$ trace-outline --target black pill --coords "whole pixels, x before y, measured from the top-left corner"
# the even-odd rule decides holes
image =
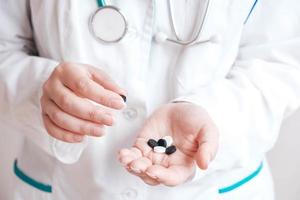
[[[157,142],[153,139],[149,139],[147,143],[151,148],[155,148],[153,147],[158,146]]]
[[[159,147],[160,146],[167,147],[167,143],[165,139],[159,139],[157,143]]]
[[[127,98],[125,95],[122,95],[120,94],[121,97],[126,104]]]
[[[176,152],[176,147],[173,145],[169,146],[168,149],[167,147],[165,152],[167,155],[174,154],[172,153]]]

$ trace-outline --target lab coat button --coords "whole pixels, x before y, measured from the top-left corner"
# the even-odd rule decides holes
[[[138,194],[136,190],[134,189],[129,188],[129,189],[124,190],[124,192],[122,194],[123,199],[129,200],[130,199],[136,199]]]
[[[132,108],[128,108],[124,110],[123,113],[124,117],[129,120],[133,120],[133,119],[137,118],[138,113],[136,109]]]

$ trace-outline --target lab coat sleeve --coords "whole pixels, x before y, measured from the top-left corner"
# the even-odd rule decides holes
[[[300,16],[297,10],[299,3],[293,0],[287,1],[276,1],[276,3],[267,1],[261,1],[245,26],[242,34],[239,52],[236,60],[228,74],[223,78],[219,78],[210,84],[184,96],[178,98],[173,101],[186,101],[191,102],[203,107],[210,115],[219,129],[220,137],[220,143],[219,150],[215,159],[211,166],[210,170],[223,170],[236,168],[253,166],[254,161],[258,162],[263,159],[265,153],[270,150],[276,141],[283,119],[291,114],[300,106],[300,33],[299,20]]]
[[[53,149],[50,144],[58,144],[53,138],[48,135],[43,125],[41,116],[40,99],[42,92],[42,85],[49,77],[52,72],[59,63],[53,60],[36,56],[37,54],[33,38],[33,31],[32,31],[28,9],[28,1],[23,0],[18,2],[12,1],[0,0],[0,120],[4,122],[7,126],[14,127],[14,130],[25,136],[49,154],[53,156]],[[66,149],[63,143],[60,146]],[[68,155],[68,160],[70,160],[70,155]]]
[[[37,57],[33,39],[33,35],[29,18],[29,14],[27,11],[27,1],[17,1],[19,2],[0,0],[0,57],[0,102],[1,118],[8,126],[12,127],[20,133],[20,136],[25,135],[47,152],[50,153],[48,138],[44,128],[40,117],[41,113],[39,106],[39,97],[42,85],[49,76],[57,64],[57,62],[46,58]]]

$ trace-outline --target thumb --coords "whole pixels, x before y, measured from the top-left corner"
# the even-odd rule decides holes
[[[197,152],[195,156],[195,161],[196,161],[199,168],[205,170],[208,168],[209,164],[215,157],[218,148],[219,138],[218,130],[212,123],[211,125],[207,125],[203,127],[199,134],[197,139],[198,144],[198,148]]]

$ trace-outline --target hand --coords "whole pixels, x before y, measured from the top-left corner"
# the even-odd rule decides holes
[[[125,104],[124,101],[120,95],[125,95],[125,91],[123,90],[115,83],[102,71],[91,66],[87,65],[71,63],[62,63],[55,69],[47,81],[43,84],[43,94],[41,98],[41,103],[43,119],[45,127],[48,133],[56,139],[71,143],[82,141],[84,135],[98,136],[99,137],[104,134],[104,126],[111,126],[113,123],[112,109],[122,109]],[[86,99],[88,99],[102,105],[96,105]]]
[[[183,183],[193,175],[196,166],[195,162],[203,170],[207,169],[210,161],[214,158],[217,151],[218,143],[218,130],[206,112],[201,107],[188,103],[172,103],[159,108],[147,121],[141,130],[132,148],[119,150],[119,160],[124,167],[131,173],[141,178],[146,184],[153,185],[163,184],[169,186],[174,186]],[[170,155],[155,153],[147,144],[147,140],[152,139],[157,140],[168,135],[172,136],[174,145],[177,147],[177,151]]]

